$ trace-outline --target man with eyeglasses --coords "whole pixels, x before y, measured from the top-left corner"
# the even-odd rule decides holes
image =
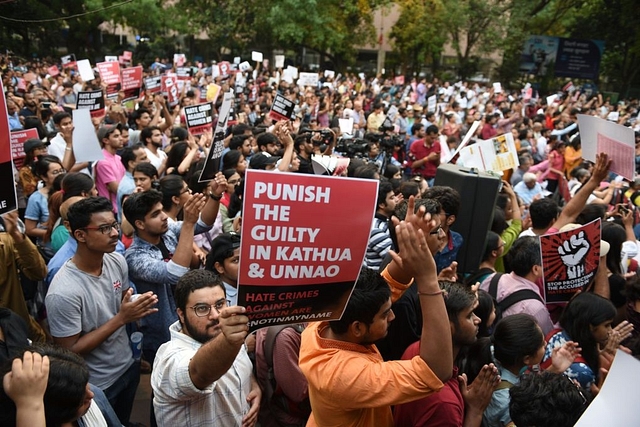
[[[158,426],[203,425],[253,427],[256,423],[262,393],[252,373],[252,364],[243,345],[248,332],[248,319],[242,306],[229,306],[223,283],[212,273],[205,270],[192,270],[180,278],[175,289],[175,298],[179,320],[170,326],[171,340],[160,347],[154,364],[151,379],[155,417]]]
[[[138,320],[156,311],[157,296],[152,292],[147,292],[132,300],[133,289],[129,285],[127,264],[123,256],[114,252],[117,244],[120,226],[116,221],[111,202],[104,197],[90,197],[77,202],[70,207],[67,217],[72,236],[77,242],[77,249],[74,256],[63,265],[53,279],[45,300],[53,342],[83,356],[89,369],[91,383],[103,390],[122,424],[128,425],[138,383],[140,364],[134,361],[126,329],[127,324]]]

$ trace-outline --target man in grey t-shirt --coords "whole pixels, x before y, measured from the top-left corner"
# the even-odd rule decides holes
[[[74,256],[63,265],[53,279],[45,301],[52,335],[55,343],[83,356],[89,368],[91,382],[103,390],[122,424],[128,425],[135,394],[139,381],[139,362],[134,362],[125,325],[157,311],[153,306],[157,303],[157,298],[151,291],[141,295],[134,301],[130,301],[134,289],[129,287],[127,264],[122,256],[114,252],[118,239],[119,226],[115,219],[110,201],[102,197],[91,197],[77,202],[70,207],[68,217],[71,235],[77,242],[77,250]]]

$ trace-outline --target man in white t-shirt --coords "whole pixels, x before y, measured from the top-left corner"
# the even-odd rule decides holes
[[[166,168],[166,164],[167,154],[162,150],[163,140],[162,132],[158,126],[148,126],[141,130],[140,137],[140,142],[144,145],[148,160],[156,167],[159,177],[163,174]]]
[[[70,128],[73,129],[72,115],[64,111],[53,114],[53,121],[58,133],[55,137],[51,139],[51,143],[48,149],[48,154],[58,157],[60,160],[64,159],[65,150],[68,148],[62,134],[65,131]],[[88,168],[90,164],[89,162],[77,162],[68,172],[81,172],[91,176],[91,172]]]

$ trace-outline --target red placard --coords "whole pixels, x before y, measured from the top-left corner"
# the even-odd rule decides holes
[[[137,66],[135,67],[127,68],[122,70],[122,89],[125,93],[124,100],[137,99],[140,95],[140,91],[142,84],[142,77],[143,73],[142,66]]]
[[[242,240],[239,271],[238,304],[247,308],[250,330],[281,324],[289,324],[315,320],[340,319],[360,271],[368,242],[377,195],[378,181],[370,180],[248,170],[245,176],[245,191],[242,227]],[[352,206],[358,206],[358,215],[353,215]]]
[[[584,290],[586,286],[593,278],[599,265],[601,236],[601,220],[597,219],[581,227],[568,231],[540,236],[540,245],[541,249],[545,298],[546,303],[561,303],[568,302],[576,292]]]
[[[120,65],[118,62],[104,62],[96,64],[102,81],[107,84],[107,97],[111,97],[117,95],[121,88],[121,84]]]
[[[219,69],[221,77],[222,76],[229,76],[232,72],[231,64],[227,61],[223,61],[218,64]]]
[[[124,51],[122,56],[125,61],[131,62],[132,58],[132,52],[130,51]]]
[[[58,69],[57,65],[53,65],[47,69],[48,74],[52,77],[55,77],[60,74],[60,70]]]
[[[166,94],[168,98],[167,99],[169,106],[174,106],[178,104],[179,100],[179,93],[177,83],[177,77],[173,74],[168,74],[162,76],[161,82],[162,92]]]
[[[10,137],[12,158],[15,166],[18,170],[22,167],[25,155],[24,150],[24,142],[29,139],[36,138],[34,139],[39,139],[38,131],[34,128],[31,129],[15,131],[11,132]]]
[[[17,197],[15,185],[13,185],[15,180],[13,171],[12,154],[12,150],[10,138],[8,115],[6,102],[4,94],[5,93],[2,81],[0,81],[0,182],[4,183],[0,188],[0,214],[2,214],[17,209]]]

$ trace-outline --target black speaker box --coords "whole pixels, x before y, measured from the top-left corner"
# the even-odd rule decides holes
[[[480,263],[484,251],[486,236],[491,227],[494,209],[501,184],[501,179],[497,176],[484,172],[480,172],[474,168],[466,168],[451,164],[442,164],[437,169],[434,185],[451,187],[459,192],[461,199],[460,209],[455,222],[451,228],[463,236],[464,242],[457,256],[459,273],[470,273],[476,271]]]

